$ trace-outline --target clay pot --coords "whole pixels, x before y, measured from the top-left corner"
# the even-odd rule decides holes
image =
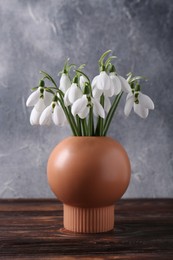
[[[83,233],[92,233],[105,232],[114,228],[114,207],[115,201],[121,197],[127,189],[130,179],[130,164],[127,153],[119,143],[108,137],[69,137],[56,146],[49,157],[47,169],[48,179],[49,184],[53,192],[64,205],[64,227],[68,230]]]

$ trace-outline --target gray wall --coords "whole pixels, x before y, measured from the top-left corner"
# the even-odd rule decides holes
[[[167,0],[55,0],[0,0],[0,194],[0,198],[35,197],[49,197],[53,196],[48,186],[46,176],[46,162],[52,148],[61,140],[71,134],[68,128],[30,126],[29,121],[30,109],[25,107],[26,99],[30,93],[30,88],[37,85],[39,77],[39,69],[45,70],[56,77],[57,73],[61,68],[65,58],[70,57],[72,61],[78,64],[85,62],[89,64],[85,70],[92,78],[97,72],[97,59],[104,50],[111,49],[118,56],[117,65],[118,71],[125,76],[127,72],[132,71],[137,74],[148,76],[149,82],[143,84],[143,92],[151,96],[155,103],[156,108],[145,121],[133,114],[127,119],[123,114],[124,99],[121,104],[110,128],[109,135],[119,140],[127,150],[132,163],[132,174],[131,183],[124,197],[173,197],[173,111],[172,107],[173,91],[173,58],[172,54],[173,48],[173,0]]]

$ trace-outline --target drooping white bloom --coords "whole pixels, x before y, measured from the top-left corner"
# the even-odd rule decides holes
[[[46,91],[42,88],[39,87],[37,90],[32,93],[31,94],[28,98],[26,102],[26,106],[34,106],[34,108],[32,109],[30,117],[30,121],[31,125],[38,125],[39,123],[39,119],[43,111],[46,107],[46,106],[50,105],[50,104],[52,100],[52,94]]]
[[[119,75],[118,74],[119,81],[120,79],[122,91],[126,92],[127,93],[131,92],[131,88],[129,84],[126,79]]]
[[[91,84],[93,88],[97,87],[96,88],[103,91],[104,92],[105,90],[109,90],[111,84],[110,79],[108,75],[105,71],[101,71],[100,74],[95,77],[93,78],[95,79],[93,79]]]
[[[121,82],[117,75],[116,76],[115,72],[111,72],[109,76],[110,76],[111,85],[110,90],[110,91],[109,95],[106,95],[110,97],[114,95],[118,95],[121,91]]]
[[[79,117],[83,119],[87,117],[89,113],[89,109],[87,96],[85,95],[82,96],[82,97],[76,100],[72,106],[72,110],[71,111],[73,115],[74,116],[78,115]]]
[[[61,106],[56,102],[52,102],[49,106],[45,108],[40,117],[39,121],[40,125],[50,125],[53,120],[54,125],[64,126],[62,125],[66,124],[66,118],[63,110]]]
[[[100,98],[101,95],[104,94],[104,96],[108,97],[112,97],[113,95],[117,95],[120,93],[121,89],[121,82],[118,76],[113,72],[109,75],[105,72],[104,71],[99,74],[101,75],[96,76],[93,80],[91,86],[92,84],[93,92],[93,96],[96,98]]]
[[[85,75],[81,75],[79,79],[79,84],[82,90],[83,91],[84,91],[85,85],[85,83],[88,83],[88,79],[85,77],[83,76]]]
[[[109,97],[104,95],[104,110],[108,113],[111,107],[111,102],[109,98]],[[99,103],[100,99],[101,96],[103,94],[101,93],[97,90],[96,92],[94,88],[93,93],[94,100],[95,98]]]
[[[132,93],[132,92],[127,95],[126,102],[124,110],[125,115],[128,116],[133,108],[134,108],[134,112],[140,116],[141,118],[145,118],[147,117],[149,113],[149,109],[154,109],[154,104],[150,97],[140,92]]]
[[[60,80],[60,84],[59,88],[63,93],[67,93],[65,92],[70,88],[71,84],[71,82],[67,74],[63,73],[61,76]]]
[[[109,98],[105,96],[104,99],[104,110],[108,113],[111,107],[111,102]]]
[[[35,105],[31,112],[30,119],[30,124],[33,125],[38,125],[39,123],[39,119],[42,113],[46,106],[45,105],[43,98],[40,98]]]
[[[26,102],[26,106],[29,107],[30,106],[34,106],[38,101],[40,97],[40,89],[42,88],[37,88],[37,90],[31,93]]]
[[[45,108],[42,113],[39,120],[39,124],[42,125],[50,125],[51,121],[52,112],[53,108],[52,109],[52,104],[51,104]]]
[[[97,99],[93,98],[91,98],[91,101],[88,101],[87,95],[83,95],[82,97],[76,100],[72,106],[72,111],[71,109],[73,116],[79,115],[78,116],[83,119],[87,117],[89,113],[91,105],[93,108],[93,112],[95,116],[99,116],[103,118],[105,118],[105,112],[102,106]]]
[[[93,110],[93,112],[96,117],[99,116],[103,118],[105,118],[105,112],[102,106],[97,99],[92,98]]]
[[[68,122],[64,112],[61,106],[60,105],[56,105],[53,112],[52,117],[52,119],[55,125],[63,126],[67,124]]]
[[[64,102],[65,106],[68,106],[72,104],[78,99],[81,97],[82,97],[83,94],[81,90],[77,85],[76,83],[72,83],[72,84],[68,90],[66,92],[64,96]]]
[[[93,97],[99,100],[100,98],[103,93],[104,92],[96,87],[94,87],[92,91]]]

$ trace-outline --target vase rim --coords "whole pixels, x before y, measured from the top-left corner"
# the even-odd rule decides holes
[[[76,138],[113,138],[109,136],[69,136],[71,139],[71,137]],[[68,138],[68,137],[67,136],[67,138]]]

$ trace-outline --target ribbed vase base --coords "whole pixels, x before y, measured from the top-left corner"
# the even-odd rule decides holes
[[[112,230],[114,226],[114,205],[109,206],[105,207],[95,208],[85,208],[75,207],[64,204],[64,228],[70,231],[76,232],[79,233],[95,233],[106,232]]]

